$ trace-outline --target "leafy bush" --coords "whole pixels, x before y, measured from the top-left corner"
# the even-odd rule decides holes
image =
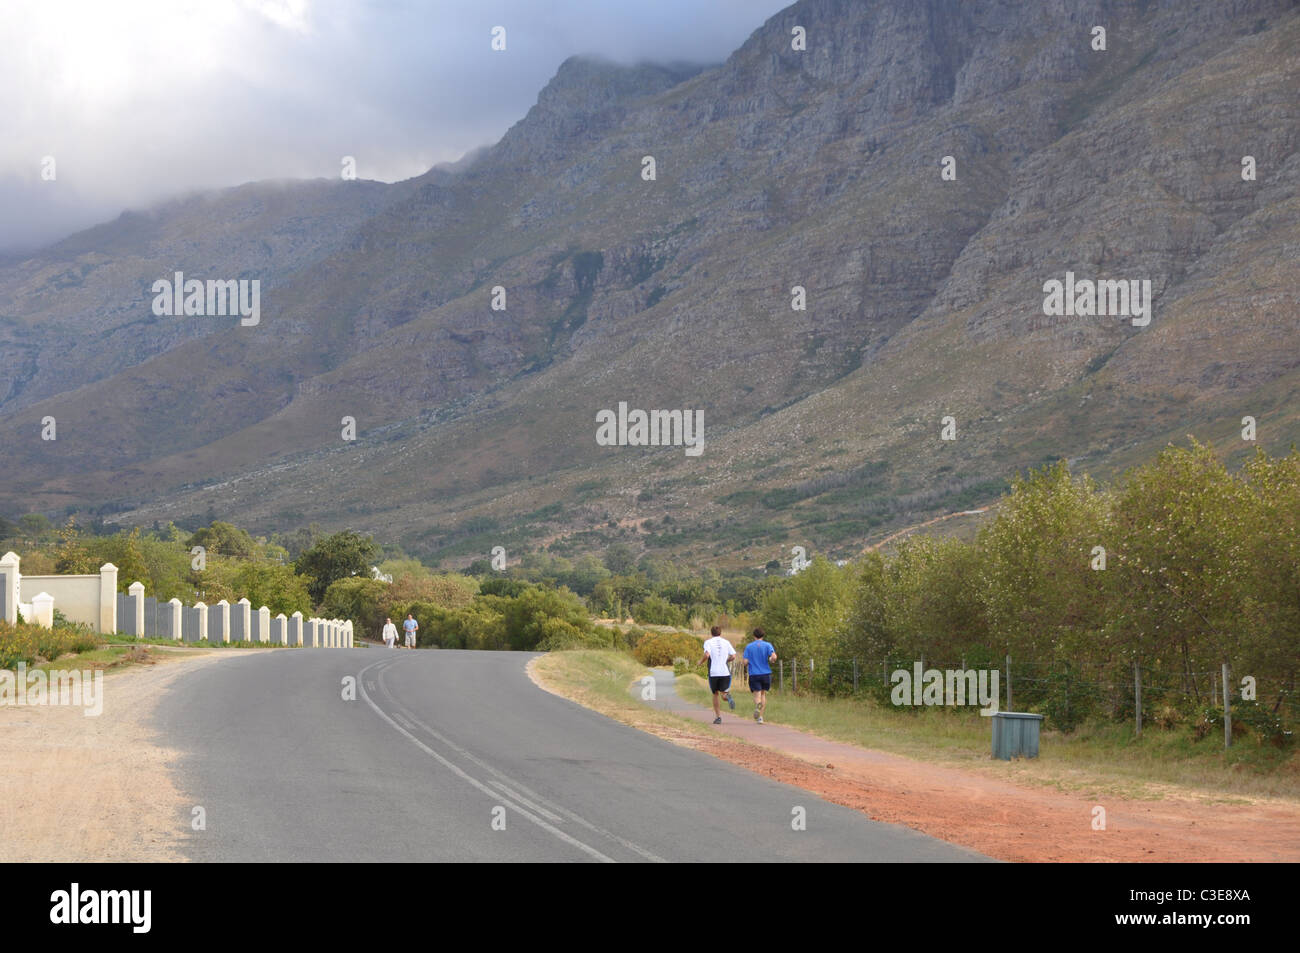
[[[599,629],[583,632],[562,619],[552,617],[543,621],[541,627],[543,635],[536,647],[536,651],[556,651],[570,649],[606,649],[615,647],[613,640],[613,634],[610,630]]]
[[[78,653],[92,650],[102,645],[102,639],[87,626],[71,624],[50,629],[38,625],[25,623],[14,625],[0,622],[0,668],[13,668],[20,662],[32,665],[45,661],[50,661],[70,652]]]
[[[1097,700],[1097,692],[1094,683],[1071,676],[1069,671],[1054,670],[1046,677],[1046,695],[1041,707],[1050,726],[1068,734],[1094,713]]]
[[[1171,730],[1183,724],[1185,717],[1176,705],[1164,704],[1157,707],[1153,712],[1151,718],[1152,723],[1163,730]]]
[[[644,599],[633,608],[633,617],[642,624],[683,626],[688,625],[687,610],[670,602],[661,596],[657,595],[651,595]]]
[[[1234,726],[1234,737],[1236,733],[1236,726],[1239,722],[1244,725],[1261,740],[1280,747],[1290,744],[1294,739],[1293,733],[1289,731],[1275,713],[1265,706],[1261,705],[1256,701],[1234,701],[1232,707],[1232,715]]]
[[[675,658],[682,657],[689,659],[696,659],[702,656],[702,641],[687,633],[679,632],[666,633],[646,632],[637,642],[633,651],[634,657],[642,664],[650,667],[673,664]]]

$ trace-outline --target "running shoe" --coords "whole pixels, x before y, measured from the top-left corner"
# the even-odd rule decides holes
[[[722,721],[721,717],[717,717],[713,722],[713,724],[717,725],[721,725]]]
[[[729,692],[725,694],[725,697],[731,710],[734,711],[736,707],[735,700]]]

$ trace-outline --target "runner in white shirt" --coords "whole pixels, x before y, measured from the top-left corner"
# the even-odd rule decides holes
[[[736,705],[729,691],[731,678],[729,663],[736,657],[735,649],[729,641],[722,637],[720,625],[711,628],[711,638],[703,643],[704,655],[700,664],[708,663],[709,667],[709,683],[712,694],[715,717],[714,724],[722,724],[719,697],[724,697],[733,711]]]
[[[388,648],[394,648],[398,635],[397,629],[390,618],[387,618],[382,634],[383,640]]]

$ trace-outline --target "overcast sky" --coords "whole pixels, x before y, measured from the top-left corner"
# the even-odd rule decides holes
[[[497,139],[534,104],[538,92],[570,54],[593,54],[620,62],[655,61],[720,62],[790,0],[199,0],[0,0],[0,251],[35,247],[97,222],[193,189],[222,187],[265,178],[338,176],[342,155],[356,156],[358,177],[396,182]],[[495,53],[490,46],[494,26],[505,26],[507,50]],[[41,178],[52,156],[54,180]]]

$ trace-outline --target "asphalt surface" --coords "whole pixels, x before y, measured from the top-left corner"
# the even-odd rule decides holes
[[[601,862],[978,861],[988,858],[901,827],[879,823],[808,793],[635,730],[537,688],[523,671],[531,653],[370,650],[272,650],[197,669],[179,678],[158,705],[154,723],[165,743],[182,752],[178,780],[190,803],[179,820],[187,832],[184,850],[195,861],[597,861]],[[356,677],[355,700],[344,700],[344,678]],[[203,830],[193,830],[194,807],[202,807]],[[801,807],[806,829],[794,828]]]

